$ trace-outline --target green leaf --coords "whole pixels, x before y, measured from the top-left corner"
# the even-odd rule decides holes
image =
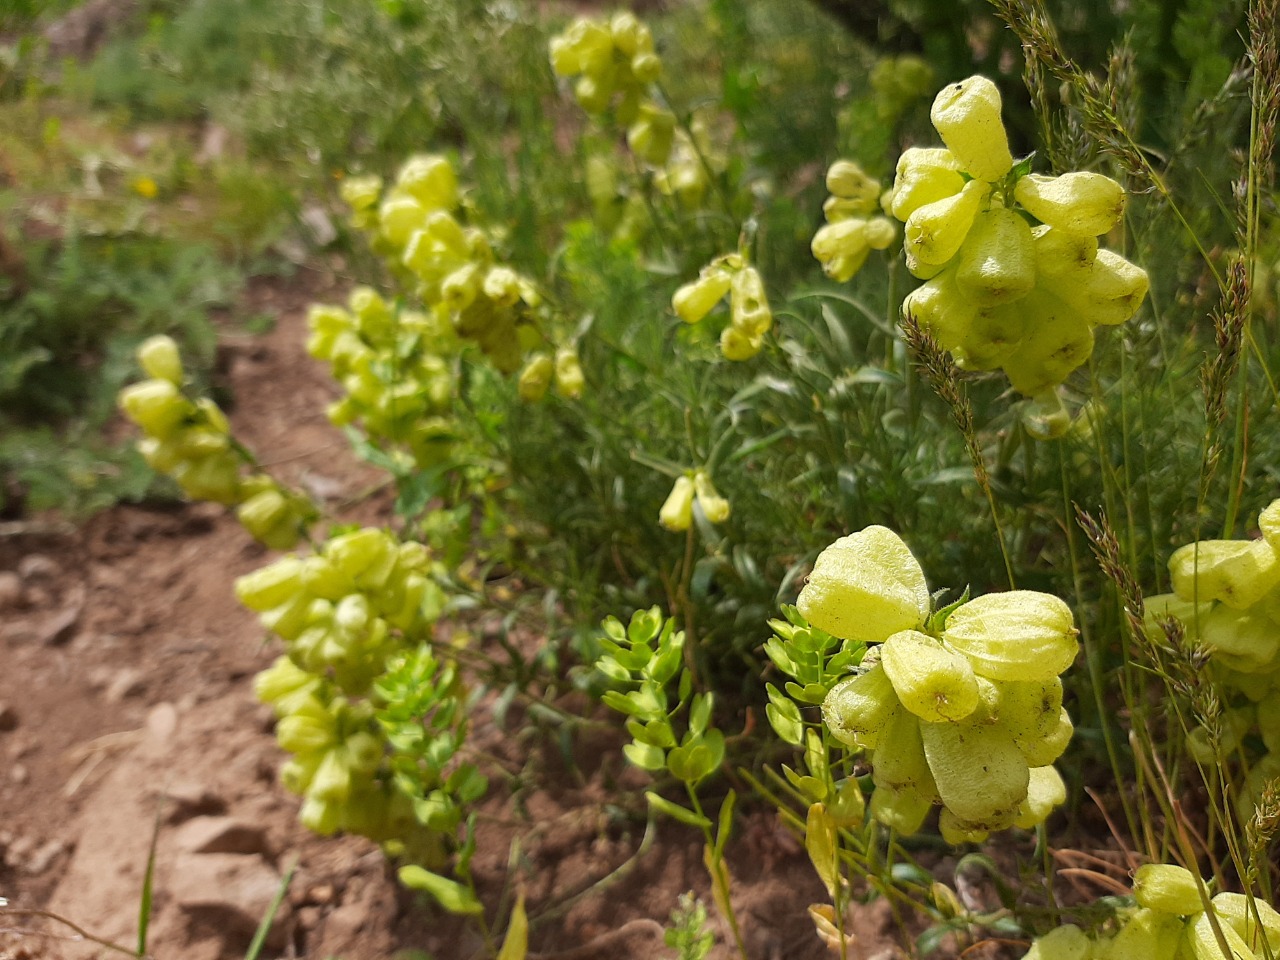
[[[647,802],[657,811],[689,825],[705,829],[710,827],[711,823],[708,819],[666,799],[652,791],[647,791],[645,795]]]
[[[469,888],[455,881],[431,872],[418,865],[407,865],[399,869],[399,880],[407,887],[425,892],[434,897],[444,909],[454,914],[467,915],[482,914],[483,906]]]
[[[643,769],[653,772],[660,771],[666,767],[666,757],[664,752],[660,747],[650,744],[637,741],[622,746],[623,753],[631,763]]]
[[[730,835],[733,821],[733,814],[736,803],[736,792],[730,789],[723,802],[719,811],[714,851],[715,858],[719,859]]]
[[[784,710],[779,709],[776,705],[771,703],[766,705],[766,715],[773,729],[783,741],[798,747],[803,741],[803,725],[798,718],[798,711],[794,718]]]
[[[694,695],[690,711],[689,728],[691,733],[700,737],[706,730],[709,722],[714,700],[714,694],[709,693]]]
[[[525,960],[528,948],[528,923],[525,907],[525,899],[524,892],[520,891],[517,896],[517,901],[513,909],[504,940],[496,960]]]
[[[792,698],[813,705],[820,705],[825,701],[828,689],[825,685],[818,683],[807,683],[802,686],[790,681],[785,684],[786,693]]]
[[[837,831],[835,823],[822,803],[815,803],[810,806],[806,822],[805,841],[806,849],[818,875],[827,889],[829,897],[835,902],[838,889],[842,886],[837,856]]]

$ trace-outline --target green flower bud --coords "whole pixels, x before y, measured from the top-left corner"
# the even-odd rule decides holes
[[[884,787],[895,790],[909,789],[931,802],[939,793],[921,741],[923,729],[934,725],[921,723],[915,715],[900,708],[891,714],[879,734],[878,742],[872,757],[874,781],[878,789]]]
[[[659,522],[665,529],[675,532],[688,530],[692,523],[692,511],[695,494],[695,487],[692,479],[687,476],[680,476],[676,480],[659,513]]]
[[[972,180],[964,185],[958,194],[918,207],[908,218],[904,230],[904,248],[919,261],[926,264],[942,264],[951,259],[960,250],[979,210],[990,190],[990,185],[980,180]]]
[[[630,148],[637,157],[657,167],[665,165],[670,154],[674,140],[675,126],[675,117],[671,112],[651,103],[645,103],[640,106],[637,119],[627,130],[627,141]]]
[[[580,399],[585,385],[585,380],[578,354],[575,348],[570,346],[560,348],[557,352],[555,362],[555,380],[556,390],[559,395],[568,399]]]
[[[367,175],[363,176],[353,176],[344,178],[339,189],[340,195],[343,200],[353,211],[358,212],[371,208],[376,204],[382,190],[383,184],[382,178],[376,175]]]
[[[1072,233],[1045,225],[1032,228],[1033,246],[1036,276],[1043,279],[1079,276],[1090,268],[1096,260],[1099,248],[1096,238]]]
[[[325,555],[347,576],[356,580],[369,569],[378,567],[388,562],[395,563],[396,555],[389,537],[384,531],[377,528],[364,528],[332,539],[325,545]]]
[[[1211,918],[1207,912],[1201,912],[1186,922],[1180,949],[1192,960],[1222,960],[1223,955]],[[1240,933],[1229,923],[1222,923],[1217,925],[1226,942],[1232,960],[1247,960],[1256,954]]]
[[[315,697],[309,697],[292,713],[280,719],[276,729],[277,739],[283,749],[291,753],[302,754],[323,751],[336,742],[336,727],[333,715]]]
[[[881,662],[898,698],[906,709],[926,722],[958,721],[972,714],[978,705],[978,688],[974,672],[965,658],[944,648],[939,641],[915,630],[905,630],[888,637],[881,648]]]
[[[379,235],[391,246],[397,249],[404,248],[415,231],[421,230],[426,220],[427,210],[416,198],[394,191],[380,204],[378,212],[378,225]]]
[[[837,160],[828,170],[826,176],[826,186],[829,193],[838,198],[855,202],[859,205],[861,214],[869,213],[876,208],[881,190],[878,182],[867,175],[858,164],[847,160]]]
[[[1275,908],[1259,897],[1250,898],[1243,894],[1232,892],[1222,892],[1212,897],[1212,906],[1215,914],[1235,931],[1250,947],[1256,955],[1262,955],[1261,940],[1265,937],[1273,954],[1280,953],[1280,915]],[[1258,923],[1259,917],[1261,921],[1261,932]]]
[[[1018,203],[1041,222],[1070,233],[1088,237],[1094,237],[1107,233],[1119,223],[1125,207],[1126,195],[1122,185],[1101,174],[1086,172],[1073,172],[1056,177],[1031,174],[1020,178],[1014,187],[1014,197]]]
[[[156,379],[168,381],[180,387],[183,377],[183,370],[178,346],[170,336],[158,335],[147,339],[138,348],[137,353],[138,361],[148,376]]]
[[[950,151],[942,148],[913,148],[904,151],[897,162],[895,183],[889,196],[888,212],[901,221],[906,221],[918,208],[959,194],[966,183],[961,175],[959,162]]]
[[[282,558],[269,565],[237,578],[234,583],[235,594],[242,604],[256,612],[262,612],[276,607],[294,598],[303,590],[302,570],[303,562],[292,556]]]
[[[694,481],[696,500],[708,522],[715,524],[721,523],[727,520],[731,510],[729,502],[717,492],[708,474],[704,471],[698,470],[694,476]]]
[[[978,827],[1001,829],[1010,822],[1028,795],[1029,765],[1007,731],[995,726],[948,723],[926,723],[921,725],[923,749],[943,804],[960,819]]]
[[[747,265],[732,276],[730,296],[731,300],[731,323],[748,337],[759,338],[771,328],[773,320],[762,279],[756,269]]]
[[[1243,610],[1253,606],[1280,583],[1280,559],[1266,540],[1210,540],[1186,545],[1175,551],[1170,558],[1169,565],[1174,591],[1183,600],[1201,602],[1218,600],[1234,609]]]
[[[254,691],[259,700],[274,707],[277,717],[282,717],[295,712],[312,696],[321,683],[320,678],[299,668],[287,656],[281,656],[268,668],[258,673],[254,680]]]
[[[1132,958],[1171,958],[1179,955],[1179,942],[1183,933],[1183,923],[1177,918],[1144,908],[1140,908],[1129,915],[1121,929],[1110,939],[1099,944],[1098,957],[1102,960],[1128,960]]]
[[[152,379],[129,385],[121,390],[118,399],[119,406],[126,416],[149,434],[162,440],[172,435],[177,429],[193,412],[193,406],[180,392],[173,382],[167,379]]]
[[[352,775],[350,760],[346,750],[341,744],[326,751],[316,771],[308,790],[307,796],[341,804],[350,795]]]
[[[662,63],[659,57],[651,51],[644,51],[636,54],[632,59],[630,65],[635,80],[642,85],[649,85],[655,83],[661,78],[663,70]]]
[[[414,198],[427,209],[453,209],[458,203],[458,190],[456,176],[448,159],[438,155],[417,155],[407,160],[396,176],[396,189]]]
[[[892,829],[902,836],[908,836],[918,831],[921,827],[932,806],[932,801],[911,788],[897,789],[877,786],[872,795],[869,807],[869,813],[874,820]]]
[[[956,279],[961,290],[980,306],[988,306],[1015,301],[1029,293],[1036,283],[1035,261],[1031,229],[1022,217],[1008,208],[995,207],[979,214],[959,254]]]
[[[1200,639],[1202,646],[1210,652],[1215,662],[1245,673],[1254,673],[1269,670],[1280,651],[1280,633],[1270,618],[1224,605],[1217,605],[1201,622]]]
[[[1044,822],[1052,811],[1066,802],[1067,796],[1065,784],[1056,769],[1050,765],[1030,768],[1027,798],[1020,805],[1014,825],[1029,830]]]
[[[1063,301],[1037,287],[1029,295],[1004,309],[1015,311],[1021,316],[1026,334],[1003,359],[1002,366],[1013,387],[1026,396],[1036,396],[1060,384],[1091,355],[1094,342],[1093,332],[1088,322]]]
[[[696,323],[703,319],[724,297],[729,292],[733,279],[729,272],[720,268],[708,267],[703,270],[698,279],[680,287],[672,297],[672,310],[686,323]]]
[[[1035,940],[1023,960],[1091,960],[1093,943],[1080,928],[1072,924],[1067,924],[1051,931],[1046,935]]]
[[[968,659],[977,673],[995,680],[1048,681],[1062,673],[1075,659],[1078,647],[1071,609],[1061,600],[1048,594],[1032,591],[1018,590],[976,597],[951,613],[942,634],[944,642]]]
[[[1200,886],[1191,872],[1184,867],[1167,864],[1145,864],[1135,872],[1133,882],[1133,895],[1141,906],[1165,913],[1180,916],[1190,916],[1204,911],[1204,905],[1199,892]]]
[[[962,820],[952,812],[950,808],[944,806],[940,811],[938,823],[939,831],[944,841],[954,846],[980,843],[986,840],[990,834],[990,828]]]
[[[736,326],[731,325],[722,331],[720,339],[720,345],[723,356],[730,361],[739,362],[749,360],[759,353],[763,345],[763,336],[754,335]]]
[[[879,735],[892,714],[900,705],[892,684],[882,665],[877,663],[867,671],[841,681],[831,688],[822,705],[823,721],[836,739],[849,746],[874,749],[878,743]]]
[[[237,518],[249,533],[257,539],[262,540],[278,522],[288,517],[289,507],[285,497],[279,490],[266,490],[248,498],[237,507]]]
[[[299,821],[308,829],[322,836],[332,835],[340,829],[342,818],[342,808],[340,804],[330,800],[313,796],[306,796],[299,813]]]
[[[950,84],[938,93],[930,112],[931,121],[949,150],[955,155],[964,170],[978,180],[992,182],[1002,179],[1011,170],[1013,162],[1001,116],[1002,103],[999,91],[991,80],[978,74],[960,82]]]
[[[518,392],[520,399],[526,402],[537,402],[545,396],[550,386],[555,366],[551,356],[545,353],[540,352],[531,355],[520,374],[518,384]]]
[[[1057,721],[1046,735],[1036,740],[1015,739],[1015,743],[1031,768],[1042,767],[1053,763],[1061,756],[1069,744],[1074,732],[1073,724],[1065,708],[1059,707]]]
[[[906,545],[896,533],[882,526],[870,526],[859,532],[839,539],[820,554],[796,604],[800,613],[814,626],[840,638],[879,642],[900,631],[919,627],[929,614],[930,597],[922,570]]]

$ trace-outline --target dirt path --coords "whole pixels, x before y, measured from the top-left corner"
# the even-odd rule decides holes
[[[440,960],[470,958],[482,944],[473,931],[396,887],[377,848],[357,838],[319,839],[295,824],[297,801],[275,781],[282,756],[271,733],[271,714],[253,699],[250,678],[277,655],[250,613],[233,601],[231,581],[269,559],[221,509],[191,505],[162,510],[119,506],[72,535],[0,536],[0,894],[16,908],[53,910],[101,937],[132,947],[149,844],[159,816],[151,955],[162,960],[216,960],[240,956],[290,864],[297,867],[267,955],[362,960],[414,948]],[[695,888],[709,904],[698,839],[678,823],[661,823],[652,846],[615,884],[594,886],[638,850],[645,824],[633,814],[644,779],[624,766],[617,736],[573,744],[579,761],[567,766],[556,744],[523,735],[517,718],[500,730],[486,710],[478,712],[472,738],[503,770],[483,805],[475,870],[490,910],[510,892],[508,877],[523,882],[536,918],[530,949],[566,960],[672,956],[661,930],[682,891]],[[356,460],[321,411],[335,391],[322,369],[304,354],[305,307],[312,299],[340,296],[329,283],[306,273],[297,282],[257,284],[249,293],[253,309],[279,318],[270,335],[224,337],[227,384],[240,403],[230,408],[235,432],[286,478],[335,503],[365,492],[380,476]],[[745,815],[733,846],[735,898],[753,959],[826,957],[804,908],[824,896],[802,852],[765,810]],[[120,955],[70,938],[65,926],[0,930],[0,960]],[[863,959],[891,957],[883,911],[860,913]],[[375,495],[359,508],[366,522],[389,516],[389,498]]]

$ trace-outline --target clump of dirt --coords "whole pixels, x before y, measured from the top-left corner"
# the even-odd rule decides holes
[[[268,942],[267,956],[384,958],[410,948],[444,960],[477,956],[485,945],[473,928],[399,887],[379,850],[359,838],[319,839],[296,824],[298,801],[276,782],[283,756],[273,741],[271,711],[254,701],[250,678],[278,653],[250,613],[233,599],[232,581],[270,559],[225,512],[207,505],[119,506],[65,536],[13,531],[0,539],[0,889],[12,909],[52,911],[95,937],[132,948],[136,943],[144,867],[155,835],[154,907],[147,952],[159,960],[216,960],[241,956],[289,871],[293,874]],[[518,883],[529,898],[532,955],[563,960],[674,956],[663,942],[663,925],[686,889],[712,903],[697,832],[674,822],[646,823],[642,791],[647,781],[621,759],[622,731],[590,732],[563,750],[516,709],[499,725],[492,710],[478,712],[471,742],[499,772],[482,807],[474,871],[491,916],[509,907]],[[355,519],[376,523],[390,518],[390,492],[367,495],[382,477],[355,458],[322,413],[336,389],[303,349],[307,303],[340,296],[327,279],[304,272],[297,281],[254,284],[249,310],[278,317],[274,331],[260,338],[226,333],[222,346],[234,431],[284,478],[337,505],[358,499]],[[767,810],[748,810],[738,821],[730,858],[736,905],[752,959],[828,957],[805,908],[826,898],[801,848]],[[0,934],[0,960],[106,957],[114,953],[58,922],[10,913]],[[852,916],[861,960],[897,956],[892,919],[882,902]],[[716,956],[730,956],[728,932],[717,925]]]

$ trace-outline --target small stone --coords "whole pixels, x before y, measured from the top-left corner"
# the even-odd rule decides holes
[[[169,786],[163,790],[163,797],[167,804],[167,821],[171,824],[178,824],[196,817],[222,814],[226,808],[225,802],[205,785],[194,781],[183,781]]]
[[[257,825],[225,816],[201,816],[188,820],[175,832],[174,843],[178,849],[191,853],[212,854],[216,853],[235,854],[267,854],[269,850],[265,832]]]
[[[308,931],[313,930],[321,923],[322,913],[321,908],[317,906],[307,906],[299,909],[296,914],[297,921],[301,929]]]
[[[38,639],[41,644],[51,646],[65,642],[74,636],[84,605],[84,592],[82,587],[73,601],[68,603],[59,612],[47,618],[40,626]]]
[[[328,883],[317,884],[309,888],[306,895],[306,901],[313,904],[324,905],[332,903],[335,897],[336,892],[333,885]]]
[[[49,557],[41,554],[30,554],[18,562],[18,573],[23,581],[30,582],[41,580],[55,580],[61,572],[59,565]]]
[[[0,732],[9,732],[15,730],[19,724],[19,718],[17,713],[12,706],[5,702],[0,702]]]
[[[64,852],[66,848],[64,842],[58,839],[51,839],[34,851],[23,865],[24,872],[33,875],[42,874],[50,867],[54,860]]]
[[[166,702],[158,704],[149,711],[146,722],[146,727],[150,735],[155,739],[162,742],[169,739],[177,729],[178,723],[178,715],[176,707],[171,703]]]
[[[119,703],[126,699],[141,694],[145,689],[146,683],[141,671],[135,668],[125,668],[117,672],[104,691],[104,699],[109,703]]]
[[[18,575],[10,571],[2,571],[0,575],[0,612],[18,608],[22,604],[23,594],[22,581]]]
[[[10,768],[10,780],[14,783],[19,785],[24,784],[29,780],[29,772],[25,765],[21,764],[13,764]]]
[[[166,890],[181,909],[193,919],[225,931],[225,935],[235,938],[251,937],[269,910],[280,885],[280,876],[259,856],[224,853],[194,854],[183,854],[174,864]],[[289,907],[286,900],[277,912],[267,942],[274,950],[284,944]]]

